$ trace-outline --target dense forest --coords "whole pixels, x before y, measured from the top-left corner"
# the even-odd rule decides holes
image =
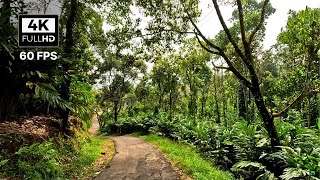
[[[268,0],[240,0],[210,1],[208,7],[215,13],[222,28],[213,38],[207,36],[199,26],[199,22],[212,23],[210,19],[206,21],[201,21],[200,1],[190,0],[171,1],[167,0],[125,0],[121,1],[83,0],[41,0],[35,1],[13,0],[1,0],[0,6],[0,122],[14,121],[22,117],[48,116],[57,118],[59,125],[59,134],[68,137],[72,135],[70,116],[80,119],[89,127],[92,117],[96,116],[99,121],[101,133],[118,133],[123,134],[137,132],[152,133],[169,138],[175,141],[183,141],[195,147],[201,155],[223,170],[231,172],[234,179],[320,179],[320,96],[320,9],[307,7],[300,11],[289,10],[286,25],[277,37],[276,44],[267,49],[263,47],[266,31],[266,20],[277,11]],[[18,28],[17,22],[18,14],[46,13],[50,8],[56,10],[59,15],[60,48],[47,48],[46,51],[57,51],[59,56],[57,60],[37,61],[19,60],[20,51],[35,51],[35,49],[19,48],[17,40]],[[6,169],[17,161],[2,150],[0,154],[0,170]],[[233,7],[231,18],[226,18],[221,9],[226,6]],[[17,164],[16,170],[28,170]]]

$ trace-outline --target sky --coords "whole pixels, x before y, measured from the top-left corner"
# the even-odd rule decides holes
[[[311,8],[320,8],[320,0],[271,0],[271,4],[277,11],[267,20],[266,33],[264,44],[264,49],[268,49],[271,46],[276,43],[277,35],[281,32],[281,28],[285,27],[288,15],[289,9],[296,10],[296,11],[305,9],[307,6]],[[208,37],[213,38],[222,28],[218,18],[214,9],[212,6],[212,0],[202,0],[200,4],[200,9],[202,10],[202,14],[199,20],[198,25],[203,33]],[[226,22],[229,18],[230,19],[233,8],[230,6],[223,6],[220,8]]]

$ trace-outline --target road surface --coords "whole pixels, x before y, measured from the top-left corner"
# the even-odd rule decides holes
[[[111,162],[108,167],[101,172],[94,180],[173,180],[180,179],[180,175],[175,171],[171,164],[156,147],[136,137],[128,136],[118,136],[116,137],[110,137],[115,141],[116,147],[116,154]]]

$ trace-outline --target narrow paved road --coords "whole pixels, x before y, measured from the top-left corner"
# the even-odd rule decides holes
[[[116,154],[108,167],[101,172],[94,180],[173,180],[180,179],[178,173],[176,173],[170,163],[166,160],[162,154],[157,148],[150,144],[138,138],[130,136],[119,136],[117,137],[110,137],[115,141],[116,145]]]

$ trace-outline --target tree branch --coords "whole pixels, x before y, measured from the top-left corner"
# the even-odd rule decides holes
[[[206,44],[217,50],[218,50],[218,52],[211,50],[205,46],[201,43],[200,44],[206,51],[207,49],[207,51],[220,56],[224,59],[229,67],[228,68],[244,85],[250,89],[252,89],[252,84],[236,69],[230,60],[224,52],[223,49],[218,46],[214,44],[206,38],[192,19],[187,9],[186,8],[186,12],[190,21],[194,27],[198,34],[195,35],[198,35],[203,39]],[[228,28],[227,27],[223,19],[220,11],[216,1],[214,0],[213,1],[215,4],[216,2],[216,10],[220,20],[221,24],[225,24],[223,26],[225,29],[225,31],[228,36],[230,42],[234,42],[232,43],[235,49],[238,49],[238,53],[241,58],[247,63],[243,54],[233,39]],[[197,37],[198,41],[200,41],[201,42],[198,36]]]
[[[212,62],[213,67],[219,69],[231,70],[229,69],[231,68],[222,66],[217,66],[213,63],[215,62]]]
[[[152,33],[142,34],[139,36],[141,37],[153,35],[158,34],[162,32],[176,32],[182,34],[195,34],[195,32],[193,31],[181,31],[170,29],[161,29],[163,30],[159,30],[157,31]]]
[[[198,42],[202,48],[203,48],[207,51],[213,54],[219,53],[217,52],[212,50],[207,47],[202,43],[197,34],[196,33],[196,37],[198,41]]]
[[[290,104],[281,111],[277,113],[272,113],[273,117],[279,117],[284,115],[292,108],[297,105],[302,101],[305,96],[311,93],[317,93],[320,88],[309,91],[310,89],[310,84],[311,70],[311,66],[312,62],[313,61],[309,60],[307,66],[307,74],[306,76],[305,85],[303,90],[297,98],[293,100]]]
[[[193,26],[199,35],[206,43],[207,44],[213,48],[219,51],[219,52],[222,51],[223,51],[220,47],[214,44],[205,37],[196,24],[195,24],[190,15],[188,12],[189,11],[186,11],[188,15],[188,17]]]
[[[241,58],[242,59],[245,61],[246,58],[245,57],[243,53],[240,49],[235,41],[232,36],[229,29],[226,24],[221,13],[219,6],[217,2],[217,0],[212,0],[213,3],[217,14],[220,22],[223,27],[224,30],[229,40],[232,44],[234,48],[237,53]]]
[[[320,93],[320,88],[316,88],[312,90],[308,90],[310,89],[306,87],[304,89],[296,99],[295,99],[286,107],[281,111],[276,113],[272,113],[273,117],[280,117],[286,114],[289,110],[297,105],[302,101],[304,97],[311,94],[315,94]]]
[[[296,99],[291,102],[288,106],[281,111],[276,113],[272,113],[273,117],[279,117],[284,115],[292,108],[301,102],[303,99],[308,93],[308,88],[304,88],[304,89]]]
[[[219,55],[223,57],[227,64],[228,64],[229,68],[230,71],[233,72],[234,75],[247,87],[251,90],[252,89],[252,85],[251,82],[250,82],[235,68],[230,60],[226,55],[224,52],[219,52]]]
[[[240,26],[242,41],[245,48],[247,45],[246,37],[245,33],[244,18],[243,13],[243,9],[241,0],[237,0],[238,11],[239,15]]]
[[[250,45],[252,42],[255,35],[261,28],[265,20],[266,7],[270,0],[265,0],[263,5],[260,18],[260,22],[259,23],[251,34],[249,40],[248,44]]]

